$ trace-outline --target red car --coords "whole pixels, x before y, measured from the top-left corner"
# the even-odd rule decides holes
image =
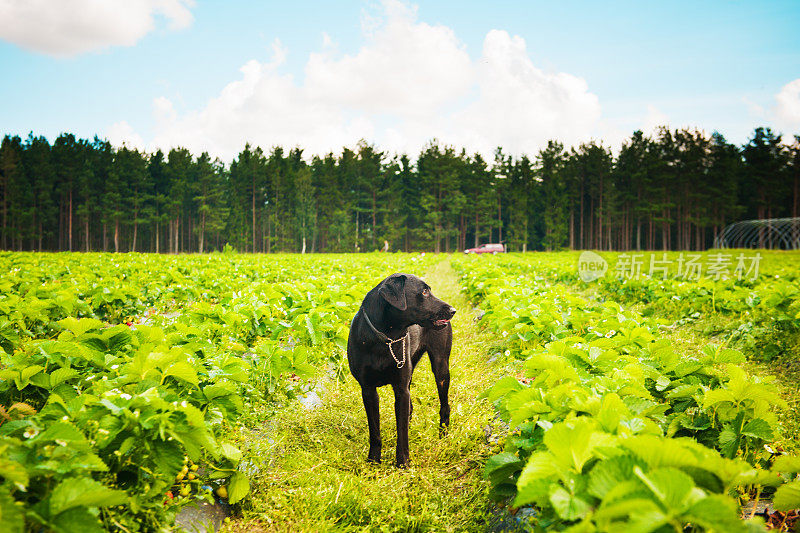
[[[468,254],[473,253],[477,254],[484,253],[490,253],[494,254],[506,252],[504,244],[494,243],[492,244],[484,244],[476,248],[465,249],[464,253]]]

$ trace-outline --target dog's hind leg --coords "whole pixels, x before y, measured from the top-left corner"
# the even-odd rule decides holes
[[[381,448],[382,444],[380,430],[379,401],[378,391],[376,387],[362,387],[362,398],[367,416],[369,432],[369,450],[367,460],[376,463],[380,463],[381,459]]]
[[[407,384],[392,384],[395,398],[395,408],[397,431],[396,466],[403,466],[408,463],[410,455],[408,437],[410,413],[410,392]]]
[[[450,420],[449,391],[450,382],[449,359],[449,350],[448,353],[429,354],[431,365],[435,379],[440,403],[440,408],[439,412],[440,418],[440,436],[446,435]]]

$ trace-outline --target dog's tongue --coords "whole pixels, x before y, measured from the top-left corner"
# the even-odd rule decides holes
[[[434,322],[435,325],[444,325],[448,323],[449,321],[449,319],[439,319]]]

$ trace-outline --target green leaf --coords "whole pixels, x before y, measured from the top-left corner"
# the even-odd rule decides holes
[[[557,460],[558,464],[563,468],[572,470],[576,473],[580,473],[584,464],[591,458],[595,443],[593,437],[595,433],[593,425],[585,416],[571,421],[556,424],[544,434],[544,442],[548,449]]]
[[[601,409],[597,415],[597,419],[603,428],[609,432],[615,432],[620,422],[621,417],[629,415],[629,410],[616,393],[608,393],[602,399]]]
[[[93,453],[87,452],[83,452],[74,456],[70,461],[61,463],[58,468],[57,471],[61,473],[68,473],[80,471],[91,471],[104,472],[108,470],[108,466],[104,463],[100,457]]]
[[[796,456],[783,455],[776,458],[772,466],[773,471],[789,473],[796,473],[800,472],[800,457]]]
[[[503,452],[489,458],[484,469],[484,475],[490,479],[494,485],[503,480],[516,471],[522,469],[523,463],[515,454],[508,452]]]
[[[588,513],[592,506],[589,502],[579,496],[570,494],[563,487],[553,484],[551,487],[549,496],[551,504],[558,514],[562,519],[572,521],[582,518]]]
[[[80,444],[86,443],[88,448],[88,442],[82,432],[75,426],[68,422],[58,421],[49,426],[36,437],[38,441],[64,441],[69,443],[73,446]]]
[[[623,401],[631,412],[638,415],[651,411],[654,408],[656,408],[660,405],[651,400],[634,396],[623,396]]]
[[[68,317],[56,322],[64,328],[70,331],[77,337],[91,330],[100,329],[104,324],[102,321],[91,318],[83,318],[79,319],[72,317]]]
[[[513,391],[519,390],[525,388],[514,376],[505,376],[496,382],[487,393],[488,399],[493,402]]]
[[[124,326],[118,326],[115,328],[109,329],[103,333],[103,337],[107,345],[107,351],[112,354],[121,351],[125,345],[129,344],[133,338],[130,331]]]
[[[222,456],[237,464],[241,461],[242,457],[242,452],[235,446],[224,441],[221,445]]]
[[[231,395],[236,393],[236,386],[229,382],[222,382],[210,385],[203,388],[203,393],[207,400],[212,400],[219,397]]]
[[[548,452],[537,452],[532,455],[523,469],[517,482],[517,488],[518,492],[513,505],[519,507],[519,506],[531,503],[540,499],[548,495],[548,488],[551,482],[550,479],[554,477],[558,472],[553,455]]]
[[[0,531],[11,533],[22,533],[24,528],[24,511],[21,505],[16,502],[7,492],[0,492]]]
[[[19,377],[14,379],[18,390],[22,390],[27,387],[30,382],[31,377],[35,375],[44,370],[44,367],[37,365],[33,365],[23,368],[19,373]]]
[[[683,472],[674,468],[664,468],[651,471],[645,474],[640,467],[634,465],[633,472],[648,488],[664,506],[667,511],[671,514],[676,514],[682,511],[691,492],[694,487],[694,483],[691,477]]]
[[[740,447],[741,443],[741,436],[734,431],[731,425],[727,424],[720,433],[718,439],[721,454],[728,458],[733,458]]]
[[[728,389],[710,389],[704,394],[703,403],[703,408],[706,409],[725,402],[736,403],[736,398]]]
[[[28,380],[34,375],[43,370],[44,370],[44,367],[37,365],[33,365],[20,370],[20,376],[21,380]]]
[[[749,468],[741,471],[733,477],[732,481],[728,482],[728,486],[732,487],[750,485],[759,485],[771,487],[776,487],[785,482],[777,472],[761,469]],[[722,490],[716,490],[716,492],[722,492]]]
[[[158,327],[141,324],[136,325],[136,335],[139,339],[141,344],[147,343],[158,344],[162,343],[166,338],[162,329]]]
[[[794,481],[780,486],[776,491],[773,498],[773,504],[776,509],[784,512],[800,508],[800,481]]]
[[[697,371],[706,368],[704,364],[698,361],[694,360],[689,360],[679,363],[672,371],[677,377],[681,378],[691,374]]]
[[[179,410],[184,413],[190,425],[201,428],[205,428],[205,418],[203,412],[195,406],[187,402],[186,405],[180,405]]]
[[[56,387],[60,384],[69,379],[78,375],[78,372],[74,369],[66,367],[56,369],[56,370],[51,373],[49,378],[50,384],[50,388],[52,389]]]
[[[773,430],[769,423],[765,420],[760,418],[756,418],[746,423],[742,430],[742,435],[748,436],[753,438],[770,441],[774,438]]]
[[[305,323],[312,345],[316,345],[319,344],[319,341],[317,333],[316,322],[316,318],[312,318],[310,314],[305,315]]]
[[[739,520],[738,511],[738,507],[734,501],[729,497],[721,495],[711,495],[700,500],[693,504],[682,516],[684,520],[700,526],[709,531],[744,532],[748,530],[747,526]]]
[[[103,533],[104,530],[97,516],[84,507],[74,507],[61,513],[52,520],[53,531],[56,533]]]
[[[706,469],[699,467],[684,466],[680,470],[691,476],[696,486],[708,492],[721,493],[725,491],[725,487],[720,478],[717,474],[713,472],[714,467],[710,465],[706,465]],[[763,470],[760,472],[769,472]]]
[[[50,498],[50,513],[54,516],[70,508],[83,506],[88,507],[105,507],[123,504],[127,499],[127,494],[123,491],[111,489],[90,478],[83,477],[81,478],[71,478],[64,481],[55,487]]]
[[[234,504],[240,501],[249,493],[250,488],[248,479],[242,472],[236,472],[232,476],[228,485],[228,500],[230,504]]]
[[[199,381],[195,369],[186,362],[178,361],[180,362],[173,363],[164,373],[164,377],[171,376],[178,378],[194,385],[198,385]]]
[[[744,354],[741,351],[729,348],[724,348],[719,351],[716,358],[716,362],[720,364],[726,363],[739,364],[745,362],[746,358]]]
[[[586,519],[564,530],[565,533],[595,533],[598,531],[590,519]]]
[[[50,376],[44,372],[40,372],[35,374],[35,375],[31,377],[30,382],[31,383],[38,387],[46,389],[50,389]]]
[[[153,462],[160,472],[168,478],[174,477],[182,469],[184,462],[184,454],[182,448],[174,441],[164,441],[156,440],[151,443],[151,453]]]
[[[499,502],[511,499],[517,494],[517,488],[514,483],[508,482],[510,483],[502,483],[493,487],[489,492],[489,496],[492,501]]]
[[[700,388],[698,385],[688,384],[680,385],[676,387],[669,392],[666,397],[669,399],[688,398],[693,396]]]
[[[657,530],[669,520],[652,500],[638,497],[631,497],[608,505],[603,502],[593,516],[599,530],[606,531],[612,530],[612,524],[617,527],[612,531],[625,532],[648,532]],[[619,519],[627,519],[627,522],[620,522]]]
[[[708,345],[703,348],[704,357],[700,358],[705,362],[709,362],[715,364],[722,364],[729,363],[740,364],[744,362],[746,358],[743,353],[737,350],[728,348],[716,347],[712,345]]]
[[[7,458],[0,456],[0,476],[22,488],[27,487],[29,480],[29,475],[23,464]]]
[[[136,443],[136,439],[133,437],[128,437],[121,444],[118,449],[120,456],[125,456],[127,453],[133,446]]]
[[[645,462],[650,469],[671,466],[677,467],[688,466],[699,466],[700,458],[693,453],[691,449],[678,439],[665,438],[653,435],[641,435],[623,440],[620,444],[630,450]]]
[[[633,478],[633,468],[638,462],[632,457],[628,455],[623,455],[604,460],[595,465],[592,469],[589,475],[588,488],[589,493],[601,499],[612,489],[622,482],[628,481]]]

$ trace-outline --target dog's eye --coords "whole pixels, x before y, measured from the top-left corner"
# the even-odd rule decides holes
[[[424,288],[422,291],[422,295],[425,296],[429,296],[430,294],[430,290],[428,288]]]

